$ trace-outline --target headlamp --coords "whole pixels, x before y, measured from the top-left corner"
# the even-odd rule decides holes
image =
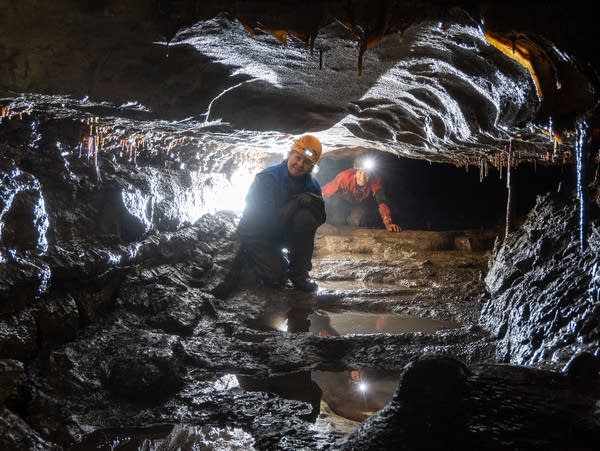
[[[308,148],[305,148],[304,151],[304,155],[308,158],[312,160],[312,159],[315,155],[315,153],[312,149]]]
[[[375,161],[373,158],[366,157],[355,161],[355,163],[354,167],[358,170],[360,170],[369,173],[373,172],[376,166]]]
[[[373,159],[366,159],[363,163],[363,169],[368,172],[372,171],[375,167],[375,163]]]

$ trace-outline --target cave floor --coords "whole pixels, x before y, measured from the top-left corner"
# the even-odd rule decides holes
[[[392,233],[382,229],[335,227],[326,224],[317,230],[313,274],[319,282],[320,290],[316,296],[320,305],[330,303],[338,307],[374,312],[390,312],[403,315],[425,316],[433,319],[450,320],[462,325],[477,324],[480,308],[479,298],[484,292],[483,278],[487,270],[487,265],[497,230],[431,231],[404,230],[399,233]]]
[[[272,355],[267,377],[257,378],[238,377],[244,389],[274,392],[285,398],[311,401],[310,384],[304,384],[305,389],[301,395],[299,378],[305,370],[323,391],[317,426],[334,435],[342,435],[354,429],[365,416],[349,389],[350,379],[366,377],[377,380],[378,399],[370,404],[371,414],[390,400],[396,387],[401,368],[410,358],[423,352],[438,352],[457,356],[470,363],[490,361],[492,354],[489,337],[477,325],[484,292],[483,279],[496,234],[495,230],[437,231],[406,230],[393,234],[382,229],[335,227],[326,224],[317,230],[312,275],[320,285],[316,294],[302,293],[289,288],[282,291],[242,287],[221,307],[236,313],[237,318],[245,317],[233,335],[247,343],[274,340],[290,353],[307,360],[300,364],[289,356],[281,360]],[[324,339],[332,341],[329,352],[323,352]],[[310,336],[317,337],[318,343],[311,342]]]
[[[77,443],[94,431],[160,425],[193,425],[199,427],[238,427],[249,433],[259,449],[317,449],[326,448],[335,440],[351,432],[364,418],[388,403],[378,387],[377,398],[367,406],[356,407],[341,386],[359,387],[363,379],[377,376],[390,397],[406,364],[424,353],[446,354],[469,364],[492,362],[495,342],[477,323],[485,294],[483,278],[495,235],[494,231],[403,231],[395,234],[383,230],[322,227],[317,231],[312,274],[320,285],[318,293],[304,293],[288,288],[281,290],[241,285],[226,299],[215,299],[203,289],[185,284],[191,261],[132,270],[121,287],[114,308],[104,320],[89,326],[78,339],[37,359],[31,371],[39,374],[39,393],[30,404],[31,421],[56,432],[48,437],[56,443]],[[384,323],[394,323],[399,318],[418,318],[437,322],[433,330],[387,330]],[[362,315],[357,324],[344,323],[347,314]],[[48,414],[55,405],[51,399],[60,399],[61,414]],[[180,240],[167,239],[164,245],[175,246]],[[372,324],[364,330],[361,319]],[[76,428],[68,421],[76,417]]]

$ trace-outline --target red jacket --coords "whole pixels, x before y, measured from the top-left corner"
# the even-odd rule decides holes
[[[341,172],[332,180],[323,186],[322,190],[324,198],[328,198],[337,193],[341,194],[344,199],[357,204],[367,199],[370,195],[374,195],[379,192],[383,193],[383,186],[379,177],[375,176],[371,177],[365,186],[357,186],[355,176],[356,168],[350,168]],[[385,225],[391,221],[391,211],[388,205],[384,202],[378,202],[378,210]]]

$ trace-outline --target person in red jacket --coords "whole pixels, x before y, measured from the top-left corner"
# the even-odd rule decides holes
[[[364,156],[355,159],[353,167],[340,172],[335,178],[323,186],[322,190],[324,199],[328,223],[335,225],[342,225],[346,224],[361,227],[374,225],[370,219],[373,215],[373,210],[376,208],[386,229],[391,232],[398,232],[402,229],[393,222],[390,207],[380,177],[375,174],[373,160]]]

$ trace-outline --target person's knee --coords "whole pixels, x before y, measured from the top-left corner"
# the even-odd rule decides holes
[[[292,231],[299,233],[310,232],[316,230],[323,222],[312,213],[310,209],[299,209],[294,215],[292,219]]]
[[[347,218],[347,224],[353,226],[358,227],[362,227],[366,226],[366,213],[364,208],[353,208]]]
[[[341,226],[346,224],[346,219],[344,215],[342,214],[327,214],[327,218],[326,221],[328,224],[335,225],[339,225]]]

